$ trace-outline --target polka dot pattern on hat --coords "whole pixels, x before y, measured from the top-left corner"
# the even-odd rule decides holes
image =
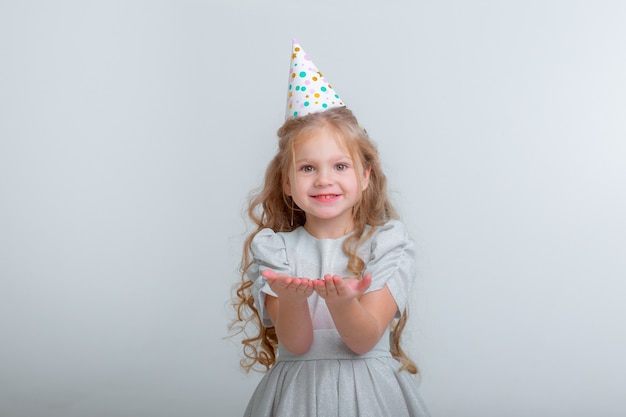
[[[293,39],[287,101],[286,118],[302,116],[327,110],[332,108],[345,106],[341,99],[295,39]]]

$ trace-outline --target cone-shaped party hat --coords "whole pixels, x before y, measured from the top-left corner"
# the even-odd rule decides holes
[[[319,112],[325,111],[332,108],[345,106],[341,99],[295,39],[294,38],[292,48],[286,115],[286,118],[296,117]]]

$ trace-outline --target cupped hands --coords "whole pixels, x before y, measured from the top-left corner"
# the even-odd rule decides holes
[[[344,279],[337,275],[326,274],[322,279],[311,280],[307,278],[300,278],[291,276],[284,274],[279,274],[271,270],[264,270],[261,274],[267,279],[272,290],[276,293],[279,298],[304,299],[308,298],[314,291],[328,303],[338,303],[349,301],[354,298],[358,298],[368,289],[371,284],[371,274],[364,275],[362,279]]]

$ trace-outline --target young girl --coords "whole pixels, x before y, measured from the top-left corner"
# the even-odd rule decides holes
[[[250,201],[248,213],[257,227],[245,242],[242,264],[242,278],[235,303],[240,330],[252,321],[259,332],[243,340],[245,358],[241,364],[247,371],[261,365],[266,372],[248,404],[244,416],[346,416],[370,416],[383,417],[428,416],[413,378],[418,369],[400,347],[400,337],[407,318],[406,305],[410,287],[415,274],[415,250],[406,230],[390,204],[377,150],[365,131],[294,40],[287,120],[279,130],[279,150],[267,169],[263,187]]]

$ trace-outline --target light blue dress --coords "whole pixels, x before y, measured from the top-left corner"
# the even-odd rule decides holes
[[[291,354],[280,343],[276,363],[262,379],[253,394],[245,412],[244,417],[366,417],[424,417],[430,416],[420,396],[414,376],[406,371],[398,371],[400,364],[389,352],[389,328],[372,351],[359,355],[351,351],[340,338],[324,300],[314,292],[308,299],[314,331],[314,341],[309,351],[302,355]],[[337,239],[317,239],[301,227],[291,232],[277,233],[268,228],[259,232],[252,242],[253,264],[247,272],[248,278],[254,282],[252,289],[256,306],[266,327],[272,325],[264,306],[266,294],[275,295],[260,272],[267,269],[297,277],[319,278],[327,274],[349,276],[346,256],[341,248],[345,237]],[[374,235],[360,247],[359,255],[366,263],[365,273],[372,273],[372,284],[366,292],[375,291],[387,285],[398,307],[397,318],[405,307],[415,272],[415,248],[403,224],[394,220],[376,229]]]

